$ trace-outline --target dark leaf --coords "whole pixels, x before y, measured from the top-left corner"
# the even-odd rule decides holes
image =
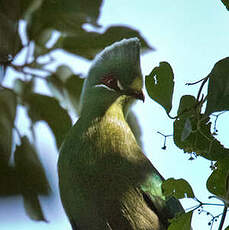
[[[19,101],[22,105],[25,99],[26,100],[27,96],[28,98],[33,91],[34,89],[34,81],[33,79],[29,81],[24,81],[20,79],[15,79],[13,88],[16,94],[19,96],[20,100],[21,101]]]
[[[83,30],[79,31],[78,33],[73,36],[61,37],[57,43],[57,48],[62,48],[67,51],[77,55],[82,56],[88,59],[93,59],[96,54],[105,47],[115,42],[116,41],[122,40],[124,38],[138,37],[140,39],[142,48],[143,50],[147,50],[151,49],[151,48],[143,38],[140,33],[136,30],[123,26],[111,26],[103,33],[91,32],[87,32]]]
[[[192,189],[190,185],[187,181],[183,179],[178,179],[170,178],[166,180],[165,180],[162,185],[163,194],[166,196],[173,196],[178,199],[186,198],[186,197],[190,198],[194,198],[194,194]]]
[[[12,166],[4,165],[3,165],[1,161],[0,174],[0,196],[6,196],[17,195],[21,194],[20,183],[18,179],[18,176],[15,170]]]
[[[70,102],[70,106],[74,109],[75,113],[77,113],[79,116],[80,110],[80,97],[84,81],[85,80],[76,75],[72,75],[70,78],[69,77],[65,83],[65,90],[67,97],[68,101]]]
[[[17,103],[15,94],[14,94],[9,90],[2,89],[1,91],[0,89],[0,169],[3,165],[7,166],[11,155],[12,147],[12,130],[14,126],[14,122],[16,114],[16,109]]]
[[[181,141],[183,141],[191,134],[192,130],[192,126],[191,122],[189,118],[186,118],[183,131],[182,132],[181,137]]]
[[[64,82],[60,80],[57,74],[53,74],[53,75],[47,77],[47,84],[52,94],[59,102],[63,102],[64,98]]]
[[[93,0],[95,1],[81,0],[76,1],[74,0],[64,0],[54,1],[44,0],[39,6],[31,15],[28,26],[28,32],[30,40],[39,40],[41,35],[43,31],[49,29],[61,31],[61,32],[78,33],[81,27],[85,23],[89,23],[97,26],[97,20],[100,13],[100,7],[102,3],[102,0]]]
[[[207,187],[210,192],[224,199],[229,200],[228,193],[228,186],[229,164],[229,156],[215,163],[216,169],[214,170],[213,171],[210,177],[208,178],[207,183]]]
[[[44,216],[40,203],[38,196],[38,195],[32,192],[28,192],[23,194],[24,207],[27,214],[32,220],[39,221],[43,221],[47,222],[47,221]]]
[[[180,100],[180,102],[177,114],[178,114],[179,117],[185,118],[190,117],[194,115],[195,115],[196,108],[197,104],[197,101],[195,97],[191,95],[183,95]]]
[[[45,172],[38,157],[37,153],[34,147],[29,141],[27,137],[22,137],[20,146],[17,146],[14,154],[15,166],[17,175],[21,183],[21,192],[24,193],[24,191],[28,191],[32,193],[41,194],[48,194],[50,190],[50,188],[46,177]]]
[[[150,97],[157,102],[162,106],[163,106],[167,113],[169,113],[172,107],[172,101],[174,86],[174,76],[173,71],[169,63],[165,62],[161,62],[159,66],[160,67],[155,67],[150,74],[150,75],[146,76],[145,82],[147,91]]]
[[[229,155],[229,149],[224,148],[211,132],[211,122],[209,122],[209,118],[204,119],[204,115],[199,113],[199,108],[195,98],[192,96],[186,95],[181,98],[180,105],[178,110],[179,118],[175,120],[174,125],[174,134],[173,136],[175,144],[180,148],[184,150],[184,152],[193,153],[193,152],[206,158],[210,160],[218,160],[223,158]],[[188,132],[189,136],[188,134],[184,139],[185,126],[188,118],[190,122],[189,126],[192,130]]]
[[[68,66],[62,65],[63,66],[59,66],[55,74],[52,75],[47,78],[48,80],[48,85],[53,95],[53,96],[57,98],[61,104],[68,108],[72,108],[75,113],[79,114],[80,110],[79,105],[80,101],[80,97],[83,85],[84,79],[80,78],[80,76],[76,75],[74,75],[70,68]]]
[[[229,57],[228,57],[221,60],[216,63],[208,77],[209,77],[209,81],[207,99],[207,104],[205,114],[208,115],[212,114],[214,112],[220,111],[229,110]]]
[[[191,210],[190,212],[184,213],[179,215],[171,220],[171,224],[169,226],[168,230],[187,230],[191,229],[191,224],[192,216],[193,212]]]
[[[227,10],[229,10],[229,0],[221,0],[224,5],[226,6]]]
[[[56,143],[58,147],[59,148],[67,132],[71,127],[72,125],[71,120],[68,114],[59,104],[57,100],[51,97],[45,95],[37,94],[36,95],[35,93],[30,95],[30,96],[26,98],[26,102],[29,110],[29,115],[33,122],[39,121],[42,120],[46,121],[49,126],[54,134],[56,139]]]
[[[20,15],[20,1],[18,0],[11,1],[5,0],[1,0],[0,3],[0,66],[2,69],[0,77],[0,82],[4,79],[5,69],[22,47],[21,41],[18,32],[18,22]]]

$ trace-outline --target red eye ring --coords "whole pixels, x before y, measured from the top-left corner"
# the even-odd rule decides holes
[[[118,80],[111,74],[109,74],[107,75],[103,77],[102,76],[101,83],[112,89],[116,90],[120,90],[120,88],[118,86],[117,82]]]

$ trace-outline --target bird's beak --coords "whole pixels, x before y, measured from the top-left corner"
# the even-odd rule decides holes
[[[131,96],[135,98],[144,102],[145,101],[145,97],[142,91],[143,90],[136,90],[130,89],[126,91],[126,95]]]

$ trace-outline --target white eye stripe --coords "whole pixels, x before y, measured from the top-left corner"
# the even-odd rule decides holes
[[[123,90],[124,89],[119,80],[117,80],[117,85],[120,90]]]
[[[95,85],[94,87],[98,87],[99,89],[99,87],[109,89],[107,90],[115,91],[115,90],[103,84],[97,84],[99,85]]]

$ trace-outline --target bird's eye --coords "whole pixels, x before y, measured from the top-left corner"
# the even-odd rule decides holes
[[[118,91],[116,90],[121,90],[122,88],[120,83],[116,78],[111,75],[107,75],[101,79],[101,83],[112,89]]]

